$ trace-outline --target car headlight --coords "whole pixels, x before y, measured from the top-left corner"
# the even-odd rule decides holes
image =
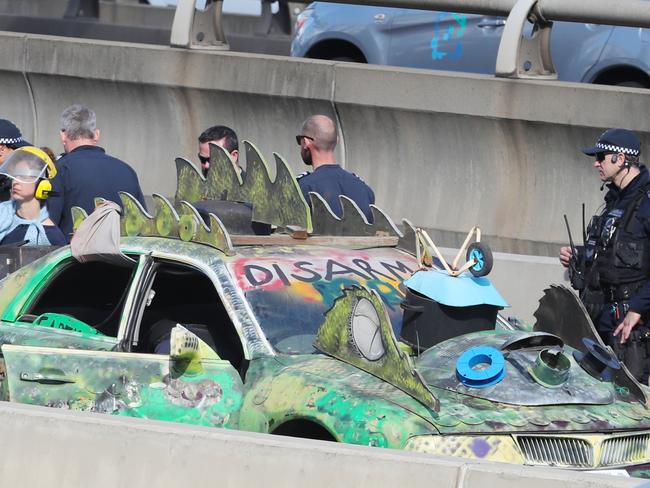
[[[411,437],[407,442],[405,450],[441,455],[512,463],[519,464],[524,464],[524,459],[516,443],[512,437],[503,435],[473,436],[458,436],[424,435]]]
[[[650,431],[638,431],[637,432],[578,434],[561,435],[555,434],[527,434],[472,436],[448,436],[432,435],[414,436],[408,440],[405,449],[433,454],[530,465],[555,466],[576,469],[607,469],[633,466],[650,463]]]

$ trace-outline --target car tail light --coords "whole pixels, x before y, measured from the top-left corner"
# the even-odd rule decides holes
[[[309,9],[305,9],[297,16],[295,24],[295,32],[296,34],[300,34],[300,32],[309,18],[311,17],[312,11]]]

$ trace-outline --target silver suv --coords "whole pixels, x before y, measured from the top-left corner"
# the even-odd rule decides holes
[[[292,56],[322,59],[341,60],[409,67],[494,74],[496,55],[506,18],[470,14],[313,2],[298,16],[291,52]],[[552,58],[560,80],[650,88],[650,29],[563,22],[556,22],[553,26],[551,37]]]

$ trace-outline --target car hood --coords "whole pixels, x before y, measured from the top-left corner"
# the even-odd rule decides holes
[[[525,332],[508,332],[488,331],[466,335],[448,340],[429,349],[416,360],[415,367],[427,385],[440,401],[440,411],[433,423],[442,433],[459,432],[493,432],[497,430],[522,431],[608,431],[650,428],[650,409],[627,389],[608,381],[601,381],[588,374],[573,356],[574,349],[565,345],[563,350],[570,363],[568,378],[558,387],[545,386],[535,379],[531,371],[543,347],[522,348],[504,353],[503,378],[490,386],[473,387],[463,383],[457,371],[458,363],[463,353],[474,348],[490,347],[500,351],[505,344],[536,335]]]
[[[572,353],[565,348],[565,355],[571,362],[568,378],[560,387],[546,387],[536,381],[528,370],[533,366],[540,352],[540,348],[523,349],[506,353],[505,357],[503,378],[497,383],[491,386],[476,388],[464,384],[457,373],[457,365],[462,354],[471,349],[489,347],[500,350],[503,344],[516,338],[529,336],[527,332],[489,332],[470,334],[448,340],[427,350],[416,360],[416,367],[428,385],[438,388],[473,397],[501,403],[524,406],[536,406],[566,404],[591,404],[606,405],[615,402],[615,390],[610,383],[600,381],[589,374],[574,360]]]

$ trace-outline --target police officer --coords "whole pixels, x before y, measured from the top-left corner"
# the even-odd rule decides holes
[[[0,119],[0,164],[2,164],[16,149],[32,145],[25,140],[18,127],[10,121],[6,119]],[[11,180],[4,175],[0,175],[0,201],[4,201],[9,200],[10,196]]]
[[[619,356],[638,379],[643,380],[647,379],[644,365],[645,359],[637,354],[642,348],[645,356],[645,337],[648,331],[644,324],[650,319],[650,178],[647,168],[639,163],[641,145],[637,136],[629,130],[614,128],[604,132],[593,147],[583,149],[584,153],[594,157],[594,166],[607,189],[603,211],[593,217],[587,231],[587,241],[584,249],[572,251],[568,246],[560,249],[560,262],[566,267],[577,262],[577,268],[583,271],[586,283],[578,285],[581,289],[581,296],[603,341],[614,348]]]
[[[334,153],[337,142],[337,133],[335,124],[329,117],[322,115],[315,115],[308,118],[303,124],[301,133],[296,136],[296,141],[300,147],[302,160],[305,164],[313,167],[313,172],[300,174],[297,180],[307,202],[310,202],[309,192],[319,193],[329,205],[332,211],[338,216],[342,217],[342,209],[338,195],[345,195],[354,201],[365,215],[368,221],[372,223],[372,213],[370,207],[374,202],[375,196],[371,188],[356,175],[345,170],[336,163]]]

